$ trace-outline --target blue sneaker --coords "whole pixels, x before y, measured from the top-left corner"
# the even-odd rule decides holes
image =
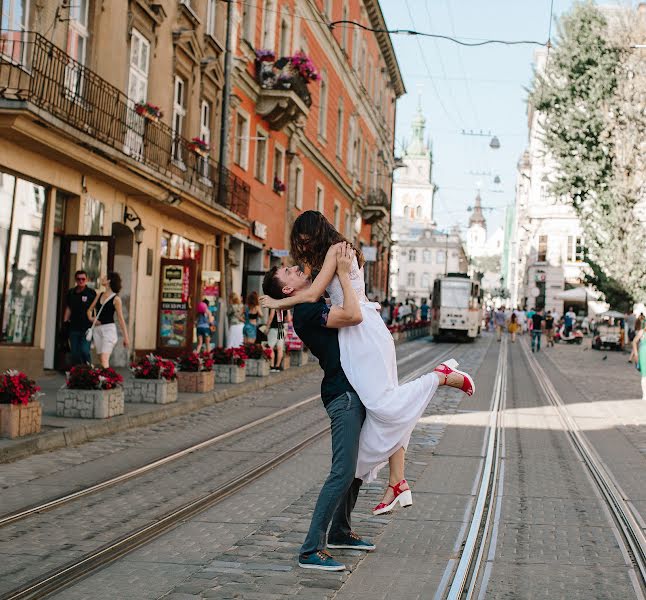
[[[351,532],[348,538],[340,541],[332,542],[328,541],[327,546],[328,548],[337,549],[348,549],[370,551],[375,550],[376,546],[371,542],[360,538],[355,532]]]
[[[299,567],[307,569],[315,569],[327,571],[341,571],[346,569],[345,565],[335,560],[331,555],[324,551],[319,551],[306,556],[303,555],[299,556]]]

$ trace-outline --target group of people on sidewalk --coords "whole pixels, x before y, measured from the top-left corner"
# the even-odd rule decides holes
[[[555,318],[551,311],[546,312],[542,309],[525,311],[518,308],[508,313],[505,312],[505,306],[503,305],[488,316],[488,321],[492,323],[495,329],[497,340],[501,341],[504,330],[509,332],[512,343],[515,343],[518,334],[530,333],[532,352],[539,352],[541,347],[541,339],[544,333],[547,339],[547,347],[554,346]],[[571,307],[564,317],[565,327],[571,330],[576,317]]]

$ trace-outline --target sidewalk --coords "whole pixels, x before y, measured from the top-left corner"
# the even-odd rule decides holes
[[[310,362],[302,367],[292,367],[280,373],[273,373],[267,377],[251,377],[241,384],[217,384],[213,391],[206,393],[179,393],[177,402],[170,404],[126,403],[124,415],[106,419],[93,419],[65,418],[56,416],[56,392],[64,383],[64,375],[57,373],[44,376],[36,381],[44,394],[40,399],[43,406],[42,428],[39,434],[14,439],[0,438],[0,464],[13,461],[31,454],[84,443],[94,438],[137,427],[153,424],[173,417],[188,414],[210,405],[257,390],[289,381],[319,368],[318,363],[310,357]],[[132,376],[126,369],[118,369],[125,378]]]

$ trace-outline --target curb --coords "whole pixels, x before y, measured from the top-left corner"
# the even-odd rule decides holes
[[[244,394],[286,382],[318,369],[318,362],[315,361],[301,367],[294,367],[270,377],[256,378],[220,391],[214,391],[187,400],[165,405],[159,405],[159,409],[136,415],[122,415],[82,425],[76,425],[56,431],[45,432],[30,439],[20,440],[8,447],[0,448],[0,464],[7,463],[41,452],[79,445],[96,438],[139,427],[149,425],[194,412],[206,407]]]

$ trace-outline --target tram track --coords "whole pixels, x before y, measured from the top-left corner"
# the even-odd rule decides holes
[[[13,600],[45,597],[68,586],[75,581],[112,562],[153,540],[184,521],[209,508],[247,486],[269,471],[297,454],[320,439],[329,432],[329,423],[326,417],[319,421],[325,424],[280,452],[241,474],[236,475],[214,489],[191,499],[163,514],[153,517],[145,524],[100,547],[25,583],[1,596],[0,600]],[[157,460],[79,491],[4,517],[0,524],[7,525],[59,507],[121,483],[173,461],[211,446],[219,442],[284,416],[320,398],[317,394],[269,416],[261,418]],[[454,345],[434,351],[424,348],[402,359],[398,364],[409,362],[422,354],[430,353],[423,365],[413,370],[402,378],[402,383],[409,381],[429,370],[432,363],[446,360],[458,345]],[[312,424],[318,426],[318,421]]]

